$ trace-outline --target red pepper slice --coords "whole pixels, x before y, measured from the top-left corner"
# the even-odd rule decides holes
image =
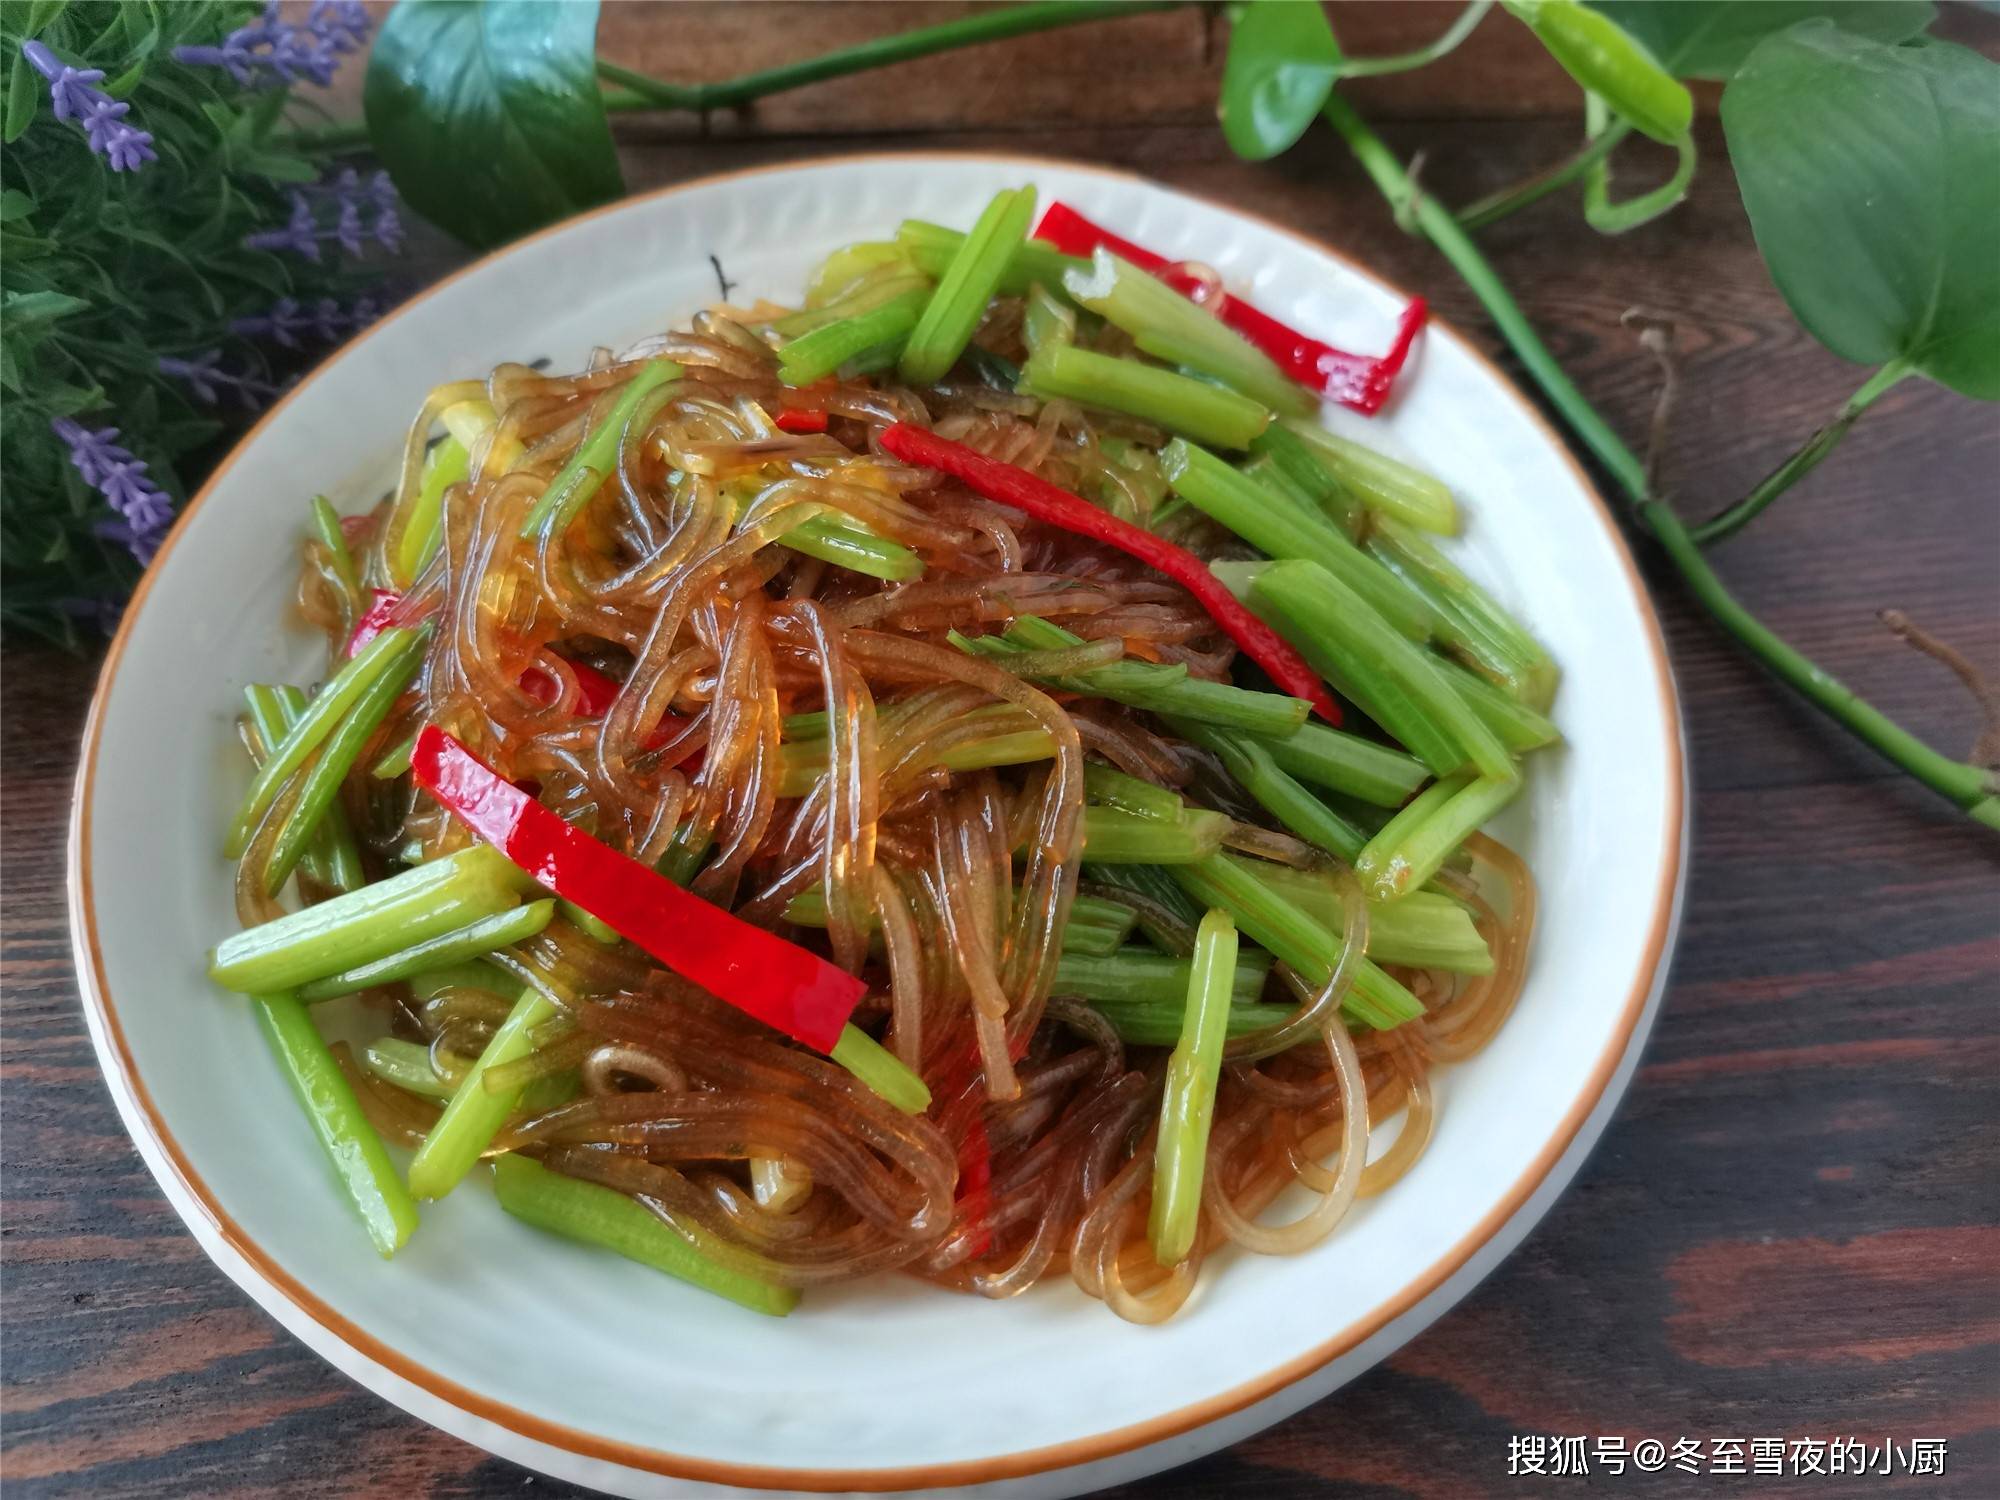
[[[1412,299],[1399,318],[1397,332],[1388,351],[1380,357],[1353,354],[1299,332],[1241,299],[1225,295],[1216,309],[1218,318],[1271,358],[1292,379],[1308,389],[1371,416],[1385,404],[1416,337],[1427,320],[1427,303],[1421,298]],[[1103,229],[1064,203],[1051,202],[1033,236],[1069,255],[1086,256],[1100,246],[1150,272],[1199,303],[1208,286],[1154,252]]]
[[[345,657],[352,658],[377,635],[393,623],[393,612],[403,597],[398,593],[380,589],[371,589],[371,603],[357,620],[345,648]]]
[[[988,499],[1016,508],[1043,522],[1112,546],[1182,584],[1247,655],[1259,664],[1283,692],[1308,700],[1329,723],[1339,725],[1342,715],[1324,684],[1294,648],[1237,600],[1195,555],[1117,517],[1021,468],[993,459],[923,428],[899,421],[882,431],[881,447],[900,460],[951,475]]]
[[[831,1051],[866,988],[862,981],[813,954],[711,904],[569,824],[483,764],[463,744],[433,725],[419,733],[411,761],[414,779],[480,837],[495,846],[545,888],[598,917],[679,974],[763,1022],[822,1053]]]
[[[812,434],[825,433],[829,428],[829,415],[823,411],[787,407],[780,410],[774,418],[775,425],[781,431],[797,434]]]

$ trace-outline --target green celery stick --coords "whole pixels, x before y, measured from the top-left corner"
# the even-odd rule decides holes
[[[430,632],[427,625],[409,637],[367,687],[322,745],[285,822],[271,846],[265,881],[267,894],[276,894],[308,849],[330,810],[337,804],[339,791],[365,744],[372,737],[422,663]]]
[[[1430,773],[1422,763],[1405,752],[1311,721],[1284,737],[1258,737],[1279,767],[1295,777],[1377,806],[1398,807],[1428,780]]]
[[[1168,1063],[1157,1135],[1149,1234],[1156,1263],[1171,1268],[1190,1254],[1198,1225],[1205,1160],[1226,1034],[1239,941],[1235,926],[1225,911],[1209,910],[1198,925],[1182,1032]]]
[[[1098,1007],[1160,1008],[1170,1012],[1176,1023],[1184,1010],[1191,974],[1191,960],[1129,945],[1107,956],[1083,955],[1066,952],[1060,957],[1051,994],[1079,999]],[[1248,948],[1240,954],[1232,982],[1232,1004],[1245,1007],[1255,1003],[1263,992],[1273,962],[1271,954]]]
[[[259,1024],[319,1142],[380,1255],[389,1258],[418,1226],[418,1210],[332,1053],[304,1007],[289,994],[277,993],[252,997]]]
[[[1045,284],[1037,282],[1028,289],[1023,322],[1023,340],[1031,357],[1048,345],[1073,345],[1077,330],[1076,310],[1051,292]]]
[[[1341,953],[1341,937],[1295,905],[1261,879],[1256,862],[1221,854],[1195,864],[1172,867],[1173,875],[1196,901],[1228,910],[1240,929],[1314,985],[1324,985]],[[1364,959],[1342,1005],[1346,1015],[1376,1029],[1388,1029],[1423,1015],[1423,1007],[1408,990],[1371,960]]]
[[[629,422],[650,392],[682,375],[682,367],[671,359],[652,359],[631,376],[605,414],[553,478],[525,516],[517,535],[525,541],[548,529],[561,531],[593,496],[616,466],[618,450]]]
[[[327,550],[336,577],[351,596],[359,600],[361,589],[358,570],[342,529],[339,516],[324,495],[315,495],[310,503],[314,534]]]
[[[1083,812],[1085,858],[1099,864],[1183,865],[1208,858],[1218,851],[1230,820],[1221,813],[1203,810],[1187,810],[1176,823],[1167,823],[1106,807],[1089,806]]]
[[[286,782],[331,733],[382,672],[392,669],[417,632],[394,626],[377,634],[357,655],[342,664],[306,708],[283,740],[270,747],[266,759],[257,769],[225,840],[225,853],[232,859],[241,855],[255,829]]]
[[[866,575],[890,581],[904,581],[921,575],[924,565],[916,552],[903,544],[879,536],[857,521],[821,514],[784,533],[782,544],[793,550]]]
[[[1380,515],[1435,534],[1454,535],[1459,529],[1459,513],[1449,488],[1432,476],[1307,421],[1288,421],[1289,430],[1312,448],[1329,471],[1361,502]]]
[[[468,477],[470,458],[467,446],[456,437],[448,437],[425,455],[417,496],[397,537],[390,560],[392,580],[399,588],[407,588],[425,566],[442,538],[442,503],[445,490]]]
[[[1509,750],[1518,753],[1545,747],[1561,740],[1561,733],[1552,720],[1506,690],[1449,658],[1442,658],[1439,663],[1446,677],[1460,696]]]
[[[1437,620],[1425,599],[1353,543],[1325,516],[1307,513],[1282,497],[1275,496],[1204,449],[1177,438],[1161,451],[1162,466],[1175,492],[1220,524],[1275,559],[1303,559],[1317,563],[1361,597],[1383,619],[1412,641],[1429,641]]]
[[[780,376],[787,385],[802,386],[823,379],[872,350],[888,346],[900,347],[917,325],[934,294],[927,285],[917,284],[862,312],[826,324],[786,344],[780,352]]]
[[[533,1048],[532,1031],[555,1014],[556,1004],[532,988],[523,990],[514,1007],[462,1080],[411,1162],[408,1179],[411,1192],[419,1198],[434,1199],[447,1195],[473,1166],[521,1100],[520,1088],[496,1093],[485,1088],[484,1075],[493,1068],[527,1055]]]
[[[1023,243],[1034,214],[1036,195],[1032,186],[997,193],[939,277],[937,289],[910,336],[899,361],[900,376],[911,385],[931,385],[940,381],[963,353],[1004,276],[1012,257]]]
[[[1286,422],[1273,423],[1252,447],[1261,482],[1268,480],[1268,486],[1282,491],[1303,508],[1329,520],[1351,539],[1358,537],[1368,513],[1365,508]]]
[[[559,1175],[524,1157],[509,1153],[495,1162],[494,1183],[503,1210],[541,1229],[610,1250],[726,1298],[756,1312],[783,1317],[797,1305],[799,1291],[755,1278],[709,1255],[628,1196],[601,1185]]]
[[[1448,896],[1434,891],[1414,890],[1394,901],[1369,901],[1367,953],[1379,962],[1477,975],[1493,971],[1493,957],[1468,910]],[[1259,871],[1262,880],[1336,934],[1342,928],[1344,913],[1339,892],[1325,873],[1273,866]]]
[[[296,998],[309,1004],[429,973],[524,940],[541,932],[554,914],[556,903],[548,898],[514,907],[373,961],[300,986]],[[488,970],[488,985],[498,982],[497,971]]]
[[[1120,1038],[1128,1046],[1171,1047],[1179,1040],[1185,1009],[1184,997],[1169,1004],[1096,1003],[1091,1007],[1107,1020]],[[1235,1003],[1228,1010],[1224,1029],[1228,1041],[1282,1024],[1295,1012],[1293,1006],[1261,1003]]]
[[[1356,861],[1356,872],[1371,897],[1383,901],[1395,900],[1426,885],[1460,844],[1519,793],[1521,783],[1518,777],[1455,777],[1438,783],[1415,799],[1372,839]]]
[[[1233,778],[1272,816],[1295,836],[1351,862],[1367,843],[1367,834],[1321,800],[1281,768],[1266,747],[1254,737],[1208,725],[1169,718],[1169,722],[1180,736],[1219,755]]]
[[[1551,702],[1559,675],[1555,664],[1538,641],[1481,587],[1472,581],[1426,537],[1412,527],[1384,518],[1373,528],[1365,546],[1368,553],[1428,601],[1435,617],[1434,639],[1532,710],[1545,710]]]
[[[373,1076],[406,1091],[442,1101],[451,1098],[455,1086],[438,1076],[432,1064],[430,1048],[422,1043],[391,1037],[382,1037],[368,1044],[361,1052],[362,1063]],[[471,1059],[458,1058],[464,1068],[471,1067]]]
[[[1110,356],[1051,341],[1033,354],[1022,371],[1021,392],[1042,399],[1068,399],[1093,407],[1129,414],[1210,445],[1244,450],[1271,422],[1271,412],[1254,400],[1230,390],[1134,360]]]
[[[1090,800],[1136,815],[1169,822],[1177,820],[1184,811],[1184,803],[1178,793],[1100,763],[1092,762],[1085,766],[1085,792]]]
[[[843,1029],[829,1057],[896,1109],[908,1114],[922,1114],[930,1106],[931,1094],[921,1077],[862,1030],[849,1023]]]
[[[1038,240],[1023,240],[1010,254],[996,290],[1005,295],[1026,295],[1037,282],[1051,291],[1059,290],[1066,271],[1088,270],[1090,262],[1086,259],[1064,255]],[[897,232],[897,241],[920,271],[934,278],[942,277],[966,239],[964,233],[920,220],[904,220]]]
[[[365,882],[365,874],[347,815],[337,800],[330,804],[301,860],[301,868],[317,884],[338,892],[355,890]],[[273,686],[253,684],[244,691],[252,725],[265,748],[279,743],[309,703],[302,690],[289,685]]]
[[[1072,299],[1132,335],[1141,350],[1170,364],[1184,365],[1212,376],[1277,413],[1303,417],[1317,413],[1318,399],[1290,380],[1269,358],[1217,318],[1152,275],[1101,248],[1094,252],[1089,269],[1065,273],[1062,288]]]
[[[481,845],[412,868],[399,874],[227,937],[211,954],[209,976],[223,987],[245,993],[284,990],[375,960],[517,905],[524,890],[536,889],[526,875],[492,847]]]

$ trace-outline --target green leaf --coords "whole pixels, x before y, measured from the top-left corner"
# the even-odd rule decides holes
[[[1727,79],[1763,38],[1805,20],[1825,17],[1847,31],[1886,43],[1901,42],[1926,30],[1936,16],[1932,0],[1737,0],[1587,0],[1645,45],[1665,68],[1679,77]]]
[[[2000,399],[2000,104],[2000,66],[1959,45],[1929,40],[1889,47],[1816,20],[1769,38],[1754,50],[1722,96],[1722,120],[1753,231],[1773,278],[1800,322],[1836,355],[1873,367],[1897,359],[1957,391],[1983,399]]]
[[[623,193],[622,179],[595,76],[596,0],[491,0],[484,5],[458,0],[402,0],[379,29],[370,58],[363,100],[373,146],[411,207],[473,245],[492,246]]]
[[[25,192],[14,188],[0,189],[0,224],[7,224],[32,216],[36,207],[35,200]]]
[[[1220,118],[1225,137],[1232,150],[1245,159],[1262,160],[1278,155],[1295,143],[1318,115],[1338,76],[1342,54],[1318,0],[1252,0],[1237,13],[1232,26],[1221,89]]]
[[[69,0],[37,0],[30,9],[22,33],[24,37],[37,37],[57,18],[69,8]]]
[[[0,314],[12,328],[49,323],[89,307],[90,303],[85,299],[54,291],[7,292],[0,300]]]
[[[35,118],[41,97],[40,78],[24,55],[17,52],[12,62],[8,77],[4,121],[0,121],[0,139],[9,144],[18,140]]]

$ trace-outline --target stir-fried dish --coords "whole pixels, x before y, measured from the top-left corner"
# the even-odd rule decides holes
[[[399,484],[370,512],[346,517],[314,500],[297,600],[330,654],[318,689],[252,685],[240,731],[255,770],[228,838],[242,927],[213,952],[212,977],[252,1003],[347,1194],[385,1257],[417,1230],[417,1201],[491,1188],[506,1212],[775,1313],[812,1286],[897,1270],[994,1298],[1061,1274],[1129,1320],[1170,1317],[1215,1251],[1299,1252],[1408,1170],[1432,1133],[1434,1067],[1474,1054],[1504,1021],[1521,987],[1535,904],[1528,871],[1480,828],[1521,789],[1523,754],[1553,741],[1554,666],[1534,639],[1439,550],[1459,511],[1437,480],[1318,424],[1324,399],[1370,414],[1388,397],[1424,315],[1414,303],[1386,355],[1352,356],[1283,326],[1193,263],[1170,263],[1055,204],[1030,236],[1035,193],[1004,191],[965,234],[918,221],[827,258],[798,306],[719,306],[570,375],[510,363],[433,391],[410,427]]]

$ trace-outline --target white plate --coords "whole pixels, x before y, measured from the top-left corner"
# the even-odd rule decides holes
[[[533,237],[453,277],[355,340],[263,419],[189,507],[134,601],[106,665],[86,736],[72,834],[70,905],[87,1018],[113,1096],[148,1165],[207,1253],[267,1310],[337,1367],[426,1421],[519,1463],[619,1494],[687,1497],[729,1484],[778,1491],[951,1489],[1015,1496],[1066,1496],[1175,1464],[1243,1437],[1353,1378],[1433,1320],[1518,1242],[1572,1175],[1624,1088],[1663,986],[1685,862],[1683,759],[1677,706],[1656,622],[1611,517],[1551,430],[1461,335],[1434,323],[1389,414],[1369,424],[1334,410],[1327,419],[1421,460],[1454,486],[1470,519],[1460,555],[1549,643],[1565,674],[1556,712],[1567,747],[1535,758],[1530,788],[1498,830],[1530,860],[1543,896],[1530,978],[1517,1012],[1485,1054],[1443,1076],[1437,1138],[1408,1177],[1311,1253],[1291,1259],[1219,1256],[1190,1306],[1163,1328],[1129,1327],[1063,1282],[1001,1304],[958,1298],[899,1277],[814,1295],[787,1321],[759,1318],[649,1271],[511,1222],[476,1183],[424,1211],[423,1228],[391,1265],[376,1259],[328,1174],[243,1003],[204,982],[203,949],[235,926],[220,834],[244,777],[230,727],[246,682],[311,678],[317,654],[304,635],[280,629],[310,492],[359,510],[388,485],[404,426],[431,385],[544,354],[560,367],[683,319],[717,295],[712,254],[745,296],[795,297],[811,264],[844,241],[887,236],[905,215],[965,226],[997,187],[1028,182],[1153,248],[1210,262],[1267,311],[1350,348],[1382,347],[1404,295],[1289,231],[1137,179],[1051,161],[932,155],[840,160],[712,178],[622,203]]]

